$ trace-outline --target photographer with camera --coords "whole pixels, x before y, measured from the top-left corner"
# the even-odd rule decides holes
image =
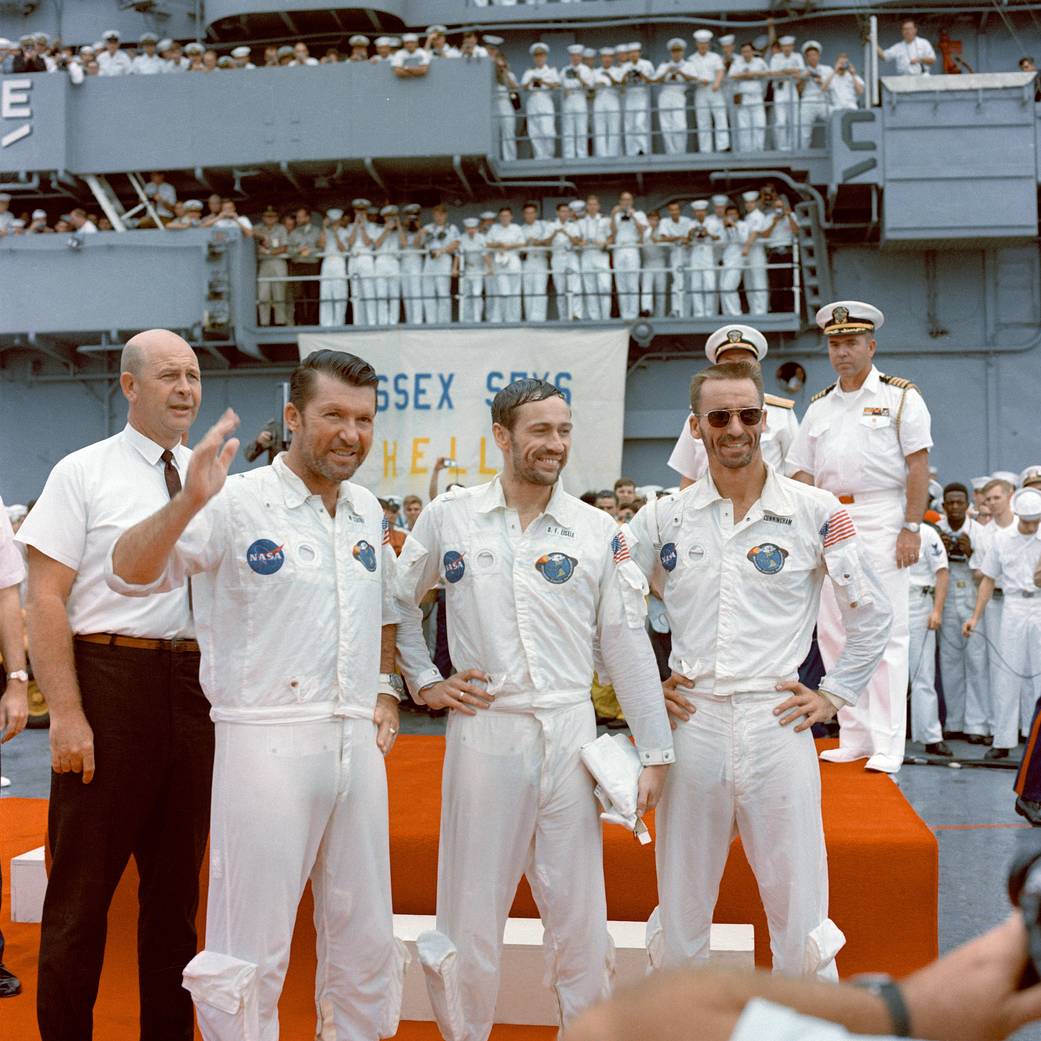
[[[667,217],[661,221],[658,237],[659,241],[670,245],[671,297],[670,317],[688,317],[687,287],[688,243],[693,222],[682,213],[681,202],[671,200],[667,205]]]
[[[799,229],[787,196],[776,194],[772,186],[768,185],[764,187],[763,201],[768,220],[766,243],[768,265],[767,276],[769,287],[769,310],[774,313],[787,313],[798,312],[799,308],[794,292],[794,239]]]
[[[611,238],[614,246],[612,258],[615,276],[615,285],[618,298],[620,317],[625,321],[635,320],[639,312],[640,284],[641,246],[647,233],[647,217],[643,212],[635,209],[632,193],[625,191],[620,194],[618,203],[611,210]]]
[[[348,300],[348,286],[346,262],[347,234],[344,211],[333,207],[324,214],[322,230],[319,235],[317,246],[321,259],[319,293],[319,326],[324,327],[340,326],[346,324],[346,311]]]
[[[380,210],[383,226],[374,244],[374,292],[377,310],[377,323],[381,328],[399,324],[401,305],[399,210],[396,205],[387,205]]]
[[[696,78],[689,68],[685,55],[686,42],[677,36],[668,42],[670,58],[659,65],[655,75],[655,82],[661,85],[658,95],[658,116],[666,154],[680,154],[688,151],[687,84]]]
[[[518,325],[521,320],[521,266],[520,252],[526,245],[524,234],[518,225],[513,222],[513,213],[511,207],[503,206],[498,213],[498,223],[488,233],[486,244],[491,252],[495,275],[496,293],[499,299],[499,308],[494,320]]]
[[[716,297],[716,277],[715,244],[721,240],[722,227],[708,212],[708,201],[696,200],[691,205],[693,216],[689,236],[690,249],[689,258],[689,288],[693,317],[707,317],[717,314]]]
[[[463,219],[463,234],[455,257],[453,274],[458,278],[459,294],[459,320],[463,323],[480,323],[483,316],[483,289],[486,276],[492,274],[491,259],[487,251],[486,237],[478,229],[481,222],[475,216]]]
[[[820,62],[821,44],[815,40],[807,40],[801,48],[805,63],[805,68],[799,79],[799,87],[801,91],[800,108],[800,146],[804,149],[811,147],[814,125],[826,121],[829,109],[828,87],[835,73],[833,68]]]
[[[426,324],[449,324],[452,319],[451,276],[453,264],[452,258],[459,246],[460,234],[456,225],[448,223],[447,207],[440,202],[432,209],[433,221],[424,228],[424,240],[427,250],[423,268],[422,287],[425,320]]]
[[[565,158],[586,158],[588,154],[588,110],[587,91],[592,90],[594,85],[594,75],[591,69],[582,62],[584,46],[576,43],[568,46],[569,64],[559,72],[563,94],[562,105],[562,120],[563,154]]]
[[[794,127],[798,117],[798,95],[797,82],[805,70],[805,64],[801,55],[794,52],[795,36],[785,35],[778,40],[781,50],[772,56],[769,66],[773,83],[773,101],[774,105],[773,124],[774,148],[783,151],[792,151],[795,142]]]
[[[611,260],[610,251],[613,243],[612,222],[600,212],[599,196],[589,195],[586,200],[586,215],[579,220],[580,234],[580,258],[586,317],[589,321],[608,321],[611,316]]]
[[[576,200],[571,204],[561,201],[556,208],[556,220],[549,223],[547,230],[549,237],[551,269],[558,321],[581,320],[584,314],[582,295],[580,262],[577,247],[581,234],[578,218],[584,211],[584,205]]]
[[[378,227],[368,221],[369,199],[357,198],[352,201],[353,219],[347,237],[347,247],[350,258],[348,268],[352,309],[352,324],[374,326],[377,321],[377,310],[375,300],[373,245],[379,233]]]
[[[499,36],[485,36],[484,40],[488,47],[488,52],[495,65],[495,110],[497,126],[496,131],[499,144],[499,155],[503,160],[512,161],[517,159],[516,140],[516,114],[520,107],[520,86],[515,76],[510,69],[506,55],[499,50],[502,40]]]
[[[655,71],[653,65],[642,56],[642,44],[637,41],[627,45],[628,61],[620,67],[618,75],[620,81],[624,86],[623,104],[624,112],[624,144],[626,157],[652,154],[650,122],[650,89],[648,85],[654,81]]]
[[[824,79],[822,87],[827,93],[831,110],[856,110],[859,106],[859,100],[863,97],[865,89],[864,81],[858,76],[846,53],[840,53],[837,58],[835,67],[831,76]]]
[[[421,211],[419,204],[411,203],[402,207],[401,212],[402,218],[398,227],[400,254],[401,289],[404,302],[406,324],[418,325],[423,323],[423,280],[422,275],[425,250],[425,232],[420,225]]]
[[[528,48],[533,60],[533,67],[526,70],[521,80],[521,88],[528,93],[525,108],[528,135],[534,158],[539,159],[553,158],[556,154],[556,137],[555,108],[551,92],[561,86],[558,71],[548,65],[549,46],[537,41]]]

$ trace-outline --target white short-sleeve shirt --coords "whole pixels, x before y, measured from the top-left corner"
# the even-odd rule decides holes
[[[136,637],[164,639],[185,638],[194,636],[186,585],[146,600],[125,598],[109,588],[104,577],[110,548],[124,531],[158,511],[170,501],[161,458],[164,449],[128,424],[120,433],[67,455],[54,466],[38,501],[23,522],[15,538],[76,572],[67,603],[69,622],[73,635],[108,633]],[[180,444],[172,449],[175,464],[183,483],[192,452]]]
[[[932,525],[923,523],[920,529],[920,548],[918,560],[909,568],[909,577],[910,585],[915,588],[935,587],[935,577],[939,571],[949,569],[948,558],[939,534]]]
[[[15,541],[14,533],[2,499],[0,499],[0,590],[19,585],[25,577],[25,568],[22,556]]]
[[[1018,522],[1014,522],[1008,528],[1001,530],[990,540],[982,565],[983,574],[995,581],[996,586],[1002,588],[1006,596],[1024,593],[1041,596],[1041,591],[1034,583],[1034,574],[1041,559],[1041,532],[1029,535],[1021,534],[1018,529]]]
[[[765,90],[765,79],[732,79],[738,74],[755,73],[766,73],[768,68],[764,60],[758,57],[754,57],[748,62],[743,57],[739,56],[734,58],[730,68],[729,75],[733,81],[735,90],[740,96],[740,105],[753,104],[762,102]]]
[[[916,36],[910,43],[902,40],[884,50],[883,54],[886,61],[895,61],[898,75],[929,75],[929,66],[922,64],[921,58],[932,58],[935,62],[935,53],[931,44],[925,39]]]

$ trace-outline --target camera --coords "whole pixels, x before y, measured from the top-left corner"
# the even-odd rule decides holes
[[[621,220],[626,221],[632,221],[632,216],[630,210],[625,210],[621,215]]]

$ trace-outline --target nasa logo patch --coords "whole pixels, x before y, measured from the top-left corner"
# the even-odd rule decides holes
[[[352,554],[365,568],[368,572],[375,572],[377,565],[376,551],[372,545],[365,540],[361,540],[353,547]]]
[[[547,581],[553,584],[563,584],[571,578],[578,563],[577,559],[560,552],[553,552],[543,555],[535,561],[535,567]]]
[[[246,560],[250,568],[256,573],[262,575],[270,575],[276,573],[285,563],[284,545],[279,545],[267,539],[258,539],[251,544],[246,552]]]
[[[670,542],[663,545],[660,551],[660,558],[662,565],[666,571],[670,572],[674,570],[677,564],[678,557],[675,543]]]
[[[771,543],[765,543],[751,548],[746,555],[759,572],[768,575],[772,575],[782,571],[790,551]]]
[[[443,561],[446,581],[453,584],[461,580],[465,572],[465,563],[462,554],[456,551],[448,551],[444,554]]]

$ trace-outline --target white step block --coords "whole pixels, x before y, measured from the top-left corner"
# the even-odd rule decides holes
[[[558,1022],[558,1006],[555,995],[544,983],[543,925],[539,919],[510,918],[506,924],[501,970],[501,984],[496,1007],[495,1022],[504,1024],[556,1026]],[[411,959],[406,975],[401,1020],[428,1021],[433,1019],[422,966],[419,961],[415,941],[420,934],[435,928],[435,916],[395,914],[394,934],[408,946]],[[644,922],[611,921],[608,927],[616,948],[615,987],[637,982],[646,975],[648,963],[644,940],[646,927]],[[750,969],[754,967],[754,929],[752,925],[719,924],[711,926],[711,960],[716,964]]]
[[[42,846],[12,858],[10,864],[11,908],[12,922],[34,923],[41,921],[44,898],[47,886],[47,878],[44,854],[44,847]]]

